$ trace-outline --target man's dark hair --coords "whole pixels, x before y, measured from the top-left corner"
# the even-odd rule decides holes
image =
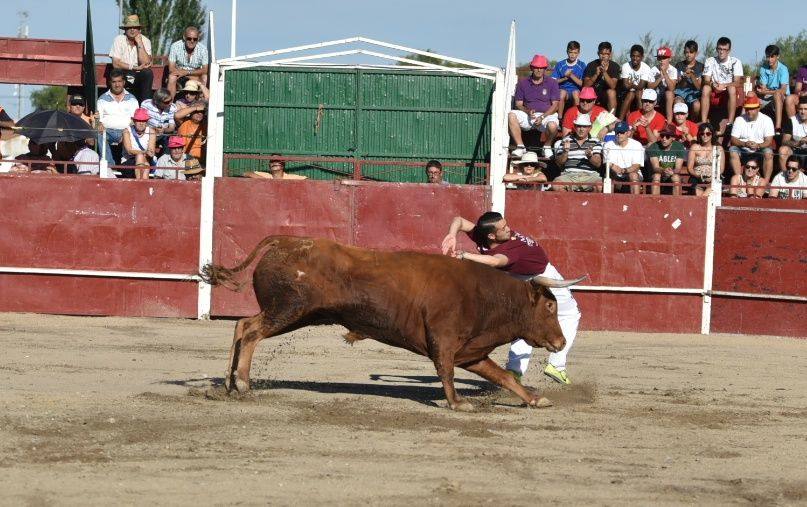
[[[126,73],[121,69],[112,69],[109,74],[108,78],[109,82],[115,78],[123,78],[125,81]]]
[[[696,41],[692,40],[685,41],[684,48],[687,50],[694,52],[698,51],[698,45]]]
[[[704,131],[708,130],[714,134],[714,128],[711,123],[707,121],[699,124],[698,127],[697,135],[700,136]]]
[[[487,236],[496,232],[495,224],[504,218],[499,212],[489,211],[480,216],[477,221],[474,231],[474,241],[486,248],[490,248],[490,240]]]
[[[429,160],[426,164],[425,169],[427,172],[429,168],[434,167],[440,170],[441,172],[443,169],[442,164],[437,160]]]
[[[604,41],[599,43],[597,51],[598,53],[604,50],[608,50],[609,52],[613,52],[612,46],[610,42],[606,41]]]
[[[807,95],[801,95],[798,102],[799,104],[803,104],[807,103]]]
[[[579,50],[581,46],[580,47],[580,42],[573,40],[567,43],[567,51],[570,50]]]
[[[785,166],[791,162],[795,162],[799,168],[800,170],[801,168],[801,157],[796,155],[791,155],[787,158]]]
[[[765,49],[765,56],[768,57],[775,56],[779,56],[780,54],[780,48],[776,45],[770,44],[772,45],[768,45]]]
[[[723,36],[718,39],[715,46],[719,46],[728,45],[730,49],[732,44],[731,41],[728,37]]]
[[[644,50],[643,46],[638,44],[635,44],[631,46],[630,50],[630,54],[634,54],[632,53],[637,52],[644,56]]]

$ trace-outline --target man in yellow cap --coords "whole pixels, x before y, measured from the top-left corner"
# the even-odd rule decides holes
[[[117,35],[114,39],[109,55],[112,60],[113,68],[123,70],[127,75],[126,81],[132,86],[132,92],[139,102],[152,98],[152,90],[153,74],[151,69],[152,61],[152,50],[150,40],[141,33],[142,26],[137,15],[128,15],[120,27],[124,30],[124,34]]]

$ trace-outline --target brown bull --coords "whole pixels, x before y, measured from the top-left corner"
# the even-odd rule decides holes
[[[281,236],[270,236],[261,241],[242,263],[231,269],[215,265],[207,265],[201,274],[206,282],[237,290],[243,285],[238,276],[260,256],[253,275],[253,286],[261,311],[257,315],[239,320],[236,326],[225,378],[226,390],[249,390],[249,373],[254,350],[260,340],[311,325],[338,324],[350,330],[345,339],[351,343],[367,337],[429,357],[433,361],[451,409],[472,410],[472,405],[457,394],[453,383],[454,367],[459,366],[515,393],[529,405],[536,406],[547,401],[527,390],[487,356],[497,347],[520,336],[533,346],[557,352],[566,344],[557,320],[557,303],[547,287],[566,287],[579,281],[559,281],[538,277],[528,282],[520,281],[490,267],[445,256],[408,252],[381,252],[342,245],[328,240]]]

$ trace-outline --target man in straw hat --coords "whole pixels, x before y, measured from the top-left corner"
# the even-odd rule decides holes
[[[151,44],[148,38],[142,35],[141,30],[142,26],[138,16],[133,14],[126,17],[120,28],[124,30],[124,34],[115,37],[109,54],[113,68],[120,69],[124,71],[136,97],[141,102],[152,97],[152,90],[153,74],[151,69],[152,61],[152,51]]]

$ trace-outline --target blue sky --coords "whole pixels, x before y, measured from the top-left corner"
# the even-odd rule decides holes
[[[718,2],[698,0],[678,0],[666,3],[670,8],[660,8],[661,3],[629,0],[620,2],[580,1],[570,4],[558,1],[548,8],[543,1],[475,0],[454,1],[312,0],[279,1],[238,0],[238,23],[237,51],[241,54],[362,35],[380,40],[437,52],[496,66],[505,66],[509,21],[517,21],[517,52],[519,62],[525,62],[537,51],[557,60],[565,55],[565,43],[572,38],[582,43],[582,59],[588,61],[593,58],[599,41],[611,40],[616,52],[634,43],[641,34],[650,31],[658,38],[693,35],[699,42],[725,35],[734,41],[734,53],[745,63],[758,61],[766,46],[780,35],[795,34],[804,29],[807,10],[802,0],[776,0],[775,12],[795,14],[772,17],[773,9],[752,1]],[[16,12],[29,10],[29,36],[33,38],[84,39],[85,0],[3,0],[3,15],[0,19],[0,35],[16,36],[19,19]],[[106,52],[117,32],[118,10],[115,0],[92,0],[96,53]],[[205,5],[215,12],[217,49],[220,57],[230,55],[230,0],[206,0]],[[0,102],[15,117],[17,109],[11,86],[0,85]],[[22,115],[30,111],[30,101],[24,99]],[[567,5],[572,6],[567,13],[552,10]],[[27,95],[33,87],[24,87],[23,94]],[[761,26],[754,19],[764,19]]]

